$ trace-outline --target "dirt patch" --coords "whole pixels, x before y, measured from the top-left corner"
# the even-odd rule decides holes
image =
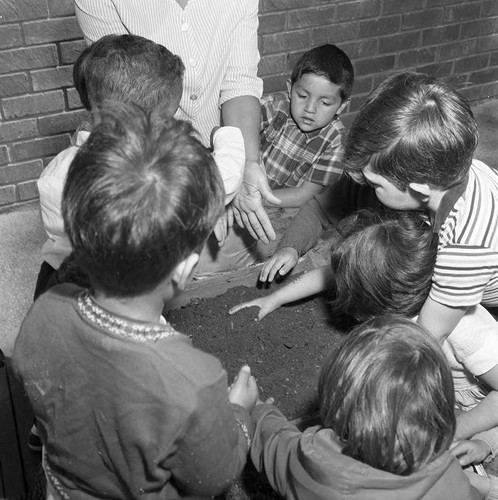
[[[288,306],[281,307],[261,320],[257,321],[258,307],[244,309],[232,315],[228,314],[229,308],[259,296],[270,294],[269,290],[252,287],[236,287],[215,298],[192,300],[187,306],[169,312],[167,319],[177,330],[190,335],[195,346],[216,356],[226,369],[231,381],[243,364],[248,364],[257,380],[261,398],[273,397],[277,406],[290,419],[301,417],[316,410],[316,389],[319,370],[324,359],[340,339],[341,335],[332,325],[327,313],[326,299],[321,296]]]

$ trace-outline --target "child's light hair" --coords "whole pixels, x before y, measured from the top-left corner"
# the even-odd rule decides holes
[[[437,341],[423,328],[408,319],[395,315],[378,317],[363,324],[353,330],[339,347],[327,360],[321,371],[318,388],[321,414],[323,425],[333,430],[344,444],[343,453],[375,468],[401,475],[408,475],[420,469],[449,448],[455,432],[454,397],[453,379],[445,357]]]
[[[65,226],[73,248],[75,261],[88,275],[93,286],[98,287],[110,296],[131,297],[150,291],[165,279],[179,262],[194,252],[198,252],[211,232],[223,206],[223,186],[212,156],[198,141],[190,124],[165,117],[160,113],[147,113],[136,106],[115,103],[102,110],[101,120],[74,159],[69,170],[63,194],[62,210]]]
[[[73,79],[82,103],[88,110],[101,105],[108,100],[136,104],[148,111],[162,109],[172,116],[173,114],[169,109],[170,103],[181,96],[183,83],[184,65],[180,57],[172,53],[163,46],[143,37],[128,35],[106,35],[88,46],[79,56],[73,68]]]
[[[410,183],[422,183],[445,190],[465,180],[478,142],[477,125],[467,100],[453,89],[429,76],[420,73],[406,72],[389,77],[372,92],[363,104],[352,125],[346,141],[344,160],[345,169],[358,181],[363,182],[362,170],[368,165],[376,173],[386,178],[401,190],[406,190]]]

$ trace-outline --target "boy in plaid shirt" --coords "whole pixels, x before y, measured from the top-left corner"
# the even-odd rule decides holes
[[[336,46],[328,44],[313,49],[303,54],[297,62],[287,83],[288,92],[275,93],[264,97],[262,101],[262,117],[261,146],[262,158],[271,188],[282,203],[279,207],[299,207],[314,196],[338,180],[342,172],[343,139],[346,130],[338,115],[348,104],[354,78],[353,66],[348,56]]]

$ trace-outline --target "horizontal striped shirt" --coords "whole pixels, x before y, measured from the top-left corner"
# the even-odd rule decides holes
[[[258,11],[258,0],[189,0],[185,8],[181,8],[175,0],[75,0],[75,8],[78,21],[87,42],[92,42],[108,34],[134,34],[150,39],[164,46],[182,58],[186,68],[183,87],[184,91],[176,117],[189,120],[200,134],[203,143],[208,146],[212,129],[220,124],[220,105],[233,98],[243,96],[262,97],[262,79],[257,77],[257,69],[260,58],[257,45]]]
[[[430,295],[433,300],[451,307],[465,307],[482,303],[487,306],[498,307],[498,173],[478,160],[474,160],[470,169],[468,180],[465,190],[450,210],[439,231],[439,247]]]
[[[343,138],[347,132],[338,115],[323,128],[309,133],[302,132],[296,124],[290,114],[290,100],[286,92],[265,95],[262,100],[262,117],[261,148],[262,158],[270,185],[273,189],[289,187],[298,187],[305,181],[324,186],[330,185],[336,182],[342,174]]]

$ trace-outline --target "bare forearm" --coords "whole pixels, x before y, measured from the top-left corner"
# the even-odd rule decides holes
[[[246,162],[254,161],[259,163],[260,153],[260,139],[259,135],[261,115],[260,104],[259,100],[255,97],[251,96],[241,96],[229,100],[221,106],[222,120],[222,124],[238,127],[241,131],[244,138],[244,142],[246,153]]]
[[[274,195],[282,201],[281,205],[278,207],[285,208],[299,208],[307,202],[314,196],[323,192],[325,188],[314,183],[311,188],[307,186],[303,190],[303,186],[291,188],[292,187],[273,190]],[[273,204],[266,202],[265,206],[274,206]]]
[[[479,404],[469,411],[462,411],[457,414],[457,424],[455,438],[457,440],[464,439],[468,439],[472,437],[476,434],[493,428],[498,426],[498,392],[492,390]]]

